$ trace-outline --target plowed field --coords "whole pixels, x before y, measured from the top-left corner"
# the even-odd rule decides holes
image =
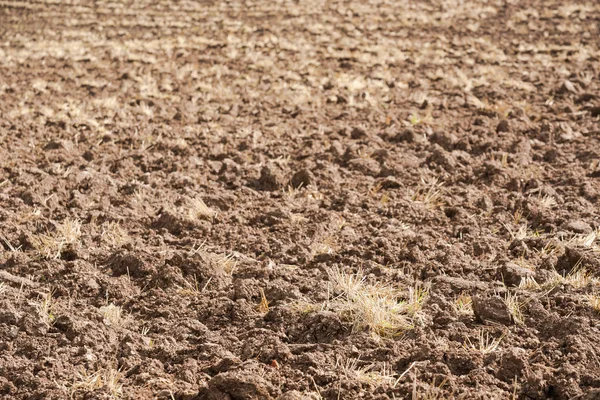
[[[529,0],[167,1],[7,1],[0,2],[0,399],[283,399],[599,399],[600,393],[600,4],[596,1]]]

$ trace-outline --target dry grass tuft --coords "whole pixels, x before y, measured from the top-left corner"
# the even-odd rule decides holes
[[[345,320],[352,322],[354,332],[366,329],[380,336],[388,337],[400,335],[403,331],[413,328],[411,318],[420,310],[427,294],[424,289],[417,287],[409,289],[408,301],[400,300],[398,291],[390,286],[367,283],[365,278],[361,271],[354,274],[347,273],[339,268],[330,268],[328,272],[331,290],[336,296],[328,302],[329,308],[339,312]]]
[[[337,245],[337,241],[333,235],[329,235],[318,241],[313,243],[310,248],[313,255],[334,254],[337,250],[338,246]]]
[[[143,340],[144,344],[150,348],[152,348],[154,345],[154,340],[150,337],[148,335],[150,331],[150,328],[148,327],[143,327],[141,330],[142,342]]]
[[[122,312],[122,308],[111,303],[109,305],[101,307],[100,311],[103,317],[103,321],[105,325],[115,327],[119,327],[123,325],[125,321]]]
[[[310,247],[311,252],[313,256],[327,254],[335,254],[339,249],[339,234],[346,225],[346,221],[341,217],[338,218],[334,218],[326,224],[322,225],[323,233],[317,236]]]
[[[366,292],[360,294],[353,299],[349,299],[348,306],[344,312],[353,322],[354,330],[370,329],[379,336],[395,336],[412,327],[406,316],[406,305],[397,301],[394,297],[383,295],[380,293],[372,293]]]
[[[269,310],[269,303],[267,299],[263,289],[261,288],[260,287],[260,292],[261,300],[257,308],[260,313],[267,313]]]
[[[418,125],[432,125],[434,121],[433,118],[432,108],[427,108],[427,109],[424,115],[420,115],[419,113],[415,112],[410,115],[408,120],[408,124],[413,126]]]
[[[526,277],[522,277],[518,287],[523,290],[540,290],[542,287],[536,280],[534,277],[530,276]]]
[[[36,304],[37,311],[44,324],[48,326],[52,325],[56,318],[53,312],[53,301],[52,292],[43,295],[39,303]]]
[[[441,199],[441,187],[443,184],[436,179],[426,180],[425,178],[421,178],[421,182],[414,191],[410,194],[410,199],[415,202],[423,204],[426,208],[433,209],[441,207],[444,203]]]
[[[210,283],[213,277],[210,277],[202,288],[200,286],[197,278],[194,273],[193,279],[193,283],[185,279],[185,283],[187,287],[183,288],[180,287],[177,291],[178,294],[185,296],[197,296],[201,294],[206,288]]]
[[[537,201],[541,208],[546,209],[550,209],[556,206],[557,205],[557,201],[554,197],[549,195],[545,195],[545,196],[538,197]]]
[[[540,255],[547,256],[557,254],[558,250],[559,252],[558,241],[553,239],[552,239],[547,241],[547,242],[544,246],[540,251]]]
[[[321,311],[324,309],[323,305],[311,301],[301,300],[295,300],[287,304],[288,308],[296,312],[304,314],[308,314],[314,312]]]
[[[62,247],[62,243],[53,236],[46,234],[41,234],[36,236],[30,236],[30,241],[32,245],[36,251],[41,257],[49,259],[58,259],[60,256]]]
[[[581,259],[569,274],[563,278],[563,282],[570,285],[575,288],[582,288],[587,287],[591,283],[596,281],[596,280],[591,273],[581,266]]]
[[[568,274],[562,275],[554,270],[551,277],[545,281],[538,283],[534,278],[530,277],[522,279],[519,288],[523,289],[536,290],[542,289],[545,290],[550,290],[560,285],[570,285],[571,287],[579,289],[584,288],[590,285],[596,285],[600,284],[600,280],[594,276],[591,272],[581,265],[583,261],[580,259]],[[555,242],[551,241],[540,251],[544,254],[556,254]],[[592,245],[589,240],[584,240],[588,245]],[[569,243],[573,243],[573,239],[571,239]],[[582,240],[581,236],[579,239]]]
[[[0,235],[0,240],[2,240],[8,248],[10,252],[18,252],[21,250],[21,246],[15,248],[4,236]]]
[[[348,297],[356,297],[362,292],[366,279],[362,273],[362,271],[360,271],[355,274],[350,274],[340,268],[332,268],[327,271],[329,279],[331,283],[333,291],[343,293]]]
[[[519,208],[519,209],[516,210],[513,215],[513,224],[517,226],[524,220],[523,210]]]
[[[519,299],[517,295],[509,292],[506,292],[504,300],[507,307],[510,313],[513,318],[513,320],[516,324],[521,325],[524,323],[524,318],[522,310],[523,304]]]
[[[216,257],[216,261],[219,266],[229,275],[233,275],[234,272],[237,266],[237,261],[234,254],[224,254],[226,255],[221,255]]]
[[[456,312],[460,315],[473,315],[472,300],[471,296],[462,292],[456,299],[454,303],[454,308]]]
[[[435,378],[432,383],[425,388],[427,389],[421,389],[424,391],[419,391],[417,388],[417,381],[416,376],[413,382],[413,387],[411,400],[443,400],[454,397],[445,393],[443,389],[447,382],[447,378],[442,381],[439,385],[436,385]]]
[[[422,308],[427,297],[429,293],[429,288],[421,286],[420,284],[417,284],[413,287],[408,287],[408,300],[406,304],[407,308],[407,313],[412,317],[416,315]]]
[[[600,234],[600,230],[590,232],[589,234],[580,234],[576,235],[567,241],[566,240],[566,244],[569,245],[589,249],[596,251],[600,250],[596,242]]]
[[[595,310],[599,312],[600,312],[600,296],[597,294],[592,294],[588,296],[588,301],[590,306]]]
[[[203,219],[212,222],[217,218],[218,212],[207,206],[203,200],[199,198],[194,198],[188,200],[187,208],[189,220],[194,220]]]
[[[103,241],[112,247],[119,247],[124,245],[130,242],[131,238],[126,230],[123,229],[118,222],[108,222],[104,224],[103,223],[101,237]]]
[[[205,246],[206,240],[196,248],[192,250],[192,255],[200,254],[203,259],[207,262],[211,263],[216,267],[220,268],[230,276],[234,273],[237,267],[238,263],[235,253],[216,254],[208,251]]]
[[[39,256],[48,259],[56,259],[60,258],[61,253],[66,246],[76,244],[81,236],[81,223],[74,219],[67,218],[61,223],[56,225],[56,231],[52,233],[36,235],[30,235],[29,240]]]
[[[76,382],[74,382],[71,388],[71,397],[73,397],[75,393],[79,391],[92,392],[96,390],[103,389],[109,396],[109,398],[114,399],[121,397],[123,392],[122,388],[121,379],[125,376],[119,371],[112,368],[106,368],[90,374],[84,371],[76,373]]]
[[[474,350],[483,354],[489,354],[499,349],[499,345],[503,338],[504,337],[496,338],[490,337],[489,332],[485,332],[484,329],[480,329],[477,336],[477,340],[474,344],[469,338],[466,338],[464,345],[468,350]]]
[[[63,241],[67,244],[75,243],[81,236],[81,223],[77,220],[66,218],[62,224],[57,225],[57,232],[59,237],[63,239]]]
[[[375,364],[371,364],[363,366],[359,366],[360,362],[360,358],[348,358],[344,360],[340,357],[337,357],[335,367],[346,377],[353,380],[358,380],[359,382],[374,386],[386,385],[390,385],[394,383],[396,379],[390,366],[385,362],[378,371]]]

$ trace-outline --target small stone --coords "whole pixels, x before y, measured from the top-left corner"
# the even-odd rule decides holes
[[[37,202],[39,202],[39,198],[30,190],[24,190],[24,191],[20,193],[19,197],[23,200],[24,203],[28,205],[32,205]]]
[[[307,394],[294,390],[285,393],[278,397],[277,400],[315,400],[319,398],[316,394]]]
[[[445,150],[438,144],[434,144],[432,147],[432,154],[427,158],[427,162],[434,163],[443,167],[447,170],[451,171],[455,168],[457,164],[453,154]]]
[[[513,263],[506,263],[502,268],[501,272],[502,276],[501,277],[503,281],[506,285],[514,286],[518,286],[523,279],[530,277],[535,277],[535,272],[529,269],[525,268]]]
[[[171,233],[176,234],[180,233],[183,228],[183,224],[180,218],[175,214],[168,211],[163,211],[156,220],[152,223],[152,227],[156,229],[165,229]]]
[[[291,220],[291,214],[283,210],[275,210],[261,213],[251,220],[254,223],[258,223],[262,224],[266,226],[272,226],[283,223],[287,221]]]
[[[474,241],[473,244],[473,252],[474,256],[479,257],[486,254],[491,254],[493,250],[488,241],[484,240],[479,240],[481,241]]]
[[[597,96],[591,93],[583,93],[577,98],[576,102],[579,103],[583,103],[596,99]]]
[[[463,292],[482,291],[487,290],[488,286],[484,282],[468,280],[463,278],[457,277],[452,277],[445,275],[439,275],[435,277],[434,276],[432,284],[433,284],[432,291],[449,292]]]
[[[434,143],[439,145],[446,150],[449,151],[453,150],[455,144],[458,140],[454,134],[450,133],[446,133],[442,131],[437,131],[432,134],[429,139],[431,143]]]
[[[10,309],[8,310],[0,310],[0,317],[4,325],[14,325],[16,326],[19,322],[21,320],[22,316],[20,313],[15,310]]]
[[[185,382],[192,383],[196,383],[196,377],[198,374],[198,362],[193,358],[187,358],[181,365],[175,375],[179,379]]]
[[[223,167],[223,163],[220,161],[212,160],[208,160],[207,163],[212,173],[218,174],[221,170]]]
[[[591,226],[585,222],[581,220],[572,220],[563,225],[563,229],[574,232],[580,234],[584,234],[591,233],[593,230]]]
[[[525,376],[529,373],[528,356],[527,351],[521,348],[514,347],[505,350],[501,353],[499,369],[496,376],[501,380],[508,383],[513,382],[518,377]]]
[[[381,187],[383,189],[396,189],[401,187],[401,185],[397,178],[393,176],[389,176],[384,179],[379,181],[378,183]]]
[[[359,139],[363,138],[367,136],[367,134],[364,128],[360,127],[356,127],[352,129],[351,134],[351,138],[354,139]]]
[[[552,163],[553,162],[558,158],[560,154],[558,150],[554,148],[550,148],[544,153],[543,157],[544,161]]]
[[[85,283],[86,287],[92,290],[98,290],[101,288],[100,286],[94,278],[92,277],[93,278],[89,278]]]
[[[386,149],[378,149],[374,151],[373,152],[371,156],[375,159],[380,162],[384,162],[385,160],[389,158],[390,154],[388,150]]]
[[[141,278],[151,274],[151,267],[148,265],[140,258],[134,254],[125,252],[116,252],[106,259],[106,265],[111,268],[113,276],[118,276],[127,275],[134,278]]]
[[[279,189],[283,187],[284,180],[281,172],[277,170],[274,166],[270,165],[265,165],[261,170],[260,176],[258,180],[258,185],[259,189],[267,191],[274,191]]]
[[[82,358],[86,361],[90,363],[97,361],[97,356],[89,349],[88,348],[85,354],[83,354]]]
[[[375,160],[371,158],[365,158],[360,157],[352,159],[348,162],[348,167],[353,170],[358,171],[366,175],[374,176],[378,176],[381,171],[381,167],[379,163]]]
[[[312,183],[313,179],[312,173],[308,169],[303,169],[296,172],[292,177],[290,181],[290,185],[294,188],[306,187]]]
[[[573,93],[577,93],[577,90],[575,86],[571,81],[567,80],[565,80],[561,86],[558,91],[560,93],[565,93],[569,92]]]
[[[485,120],[481,117],[476,117],[473,122],[473,125],[478,126],[484,126],[485,124]]]
[[[64,144],[60,141],[58,141],[52,140],[46,144],[43,149],[46,150],[56,150],[64,148]]]
[[[498,124],[496,128],[496,132],[498,133],[509,132],[510,130],[510,126],[508,120],[504,119],[502,119]]]
[[[86,150],[82,155],[82,156],[85,160],[89,162],[93,160],[94,158],[94,153],[89,150]]]
[[[219,173],[229,172],[234,173],[239,173],[240,169],[240,166],[236,162],[231,159],[227,158],[224,158],[222,162],[222,167]]]
[[[417,142],[421,142],[425,140],[422,135],[417,134],[414,130],[410,129],[406,129],[401,132],[397,133],[393,138],[392,140],[396,142],[406,142],[410,143]]]
[[[512,324],[512,317],[504,300],[498,296],[490,297],[472,296],[472,305],[475,317],[478,321],[483,322],[487,321],[500,323],[506,325]]]
[[[484,195],[477,200],[476,205],[476,206],[485,211],[490,211],[492,210],[494,205],[493,202],[489,196],[484,194]]]
[[[208,381],[207,386],[208,391],[201,394],[201,398],[213,400],[222,399],[260,399],[269,400],[274,398],[269,394],[276,391],[269,381],[260,376],[242,371],[230,371],[218,374]]]
[[[12,339],[16,339],[18,336],[19,330],[18,326],[14,325],[12,325],[8,330],[8,337]]]

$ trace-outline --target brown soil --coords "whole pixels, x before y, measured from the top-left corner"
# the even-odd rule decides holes
[[[0,4],[0,396],[7,399],[383,399],[387,398],[540,399],[600,399],[600,196],[600,4],[596,1],[529,0],[331,1],[11,1]]]

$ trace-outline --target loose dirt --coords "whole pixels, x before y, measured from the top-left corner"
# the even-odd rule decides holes
[[[337,1],[8,1],[0,5],[0,398],[13,399],[402,399],[460,398],[465,399],[595,399],[600,397],[600,30],[600,5],[594,1],[523,0]]]

